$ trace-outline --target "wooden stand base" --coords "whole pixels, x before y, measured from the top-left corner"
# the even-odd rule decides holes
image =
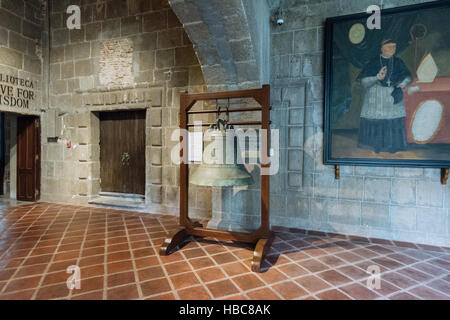
[[[176,247],[181,243],[187,235],[187,230],[184,228],[180,228],[169,235],[169,237],[165,239],[164,243],[161,245],[160,250],[160,255],[167,255]]]
[[[265,256],[269,250],[273,240],[273,236],[271,235],[267,238],[262,238],[257,241],[253,254],[253,257],[251,266],[251,270],[258,273],[261,272],[261,265]],[[159,254],[164,256],[169,255],[171,251],[183,242],[183,241],[189,234],[186,228],[180,228],[175,231],[166,238],[164,242],[160,247]]]
[[[253,258],[252,262],[251,269],[254,272],[260,273],[261,271],[261,265],[265,256],[269,250],[272,242],[273,240],[273,236],[271,236],[267,239],[261,239],[258,241],[254,250]]]

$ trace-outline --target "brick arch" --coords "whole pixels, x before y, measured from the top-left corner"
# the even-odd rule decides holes
[[[207,86],[211,90],[231,90],[235,89],[257,87],[269,81],[269,44],[270,38],[269,15],[269,9],[265,0],[169,0],[172,9],[178,17],[193,44],[200,63]]]

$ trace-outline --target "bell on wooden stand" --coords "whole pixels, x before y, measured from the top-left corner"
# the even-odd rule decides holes
[[[191,184],[202,186],[221,187],[244,186],[250,185],[254,183],[252,176],[245,168],[244,164],[238,164],[238,148],[234,134],[231,134],[233,127],[228,124],[228,120],[218,119],[216,125],[211,126],[209,134],[217,148],[213,148],[212,157],[215,159],[210,159],[211,154],[204,153],[202,163],[192,174],[189,179]],[[230,144],[233,146],[232,151],[227,148]],[[232,144],[227,142],[232,138]],[[233,152],[232,159],[229,152]],[[217,152],[220,154],[215,154]]]

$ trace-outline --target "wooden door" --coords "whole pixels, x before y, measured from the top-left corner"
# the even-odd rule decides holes
[[[145,110],[140,111],[104,112],[100,114],[100,157],[101,179],[101,187],[102,191],[145,195],[145,121],[146,115]]]
[[[38,201],[40,194],[40,125],[39,118],[35,117],[18,117],[17,120],[17,199],[21,201]]]

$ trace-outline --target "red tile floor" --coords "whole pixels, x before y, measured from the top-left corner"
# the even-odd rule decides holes
[[[167,232],[177,227],[177,217],[44,203],[36,203],[4,208],[0,211],[0,299],[450,299],[450,250],[445,248],[421,247],[411,244],[377,241],[316,233],[294,232],[278,229],[270,254],[265,261],[264,273],[258,274],[250,272],[251,248],[245,245],[232,243],[226,245],[206,239],[192,239],[179,250],[166,257],[159,256],[157,252]],[[66,267],[77,264],[81,269],[81,289],[68,290],[66,281],[70,274],[66,273]],[[372,264],[381,268],[381,288],[372,290],[366,286],[368,274],[366,270]]]

